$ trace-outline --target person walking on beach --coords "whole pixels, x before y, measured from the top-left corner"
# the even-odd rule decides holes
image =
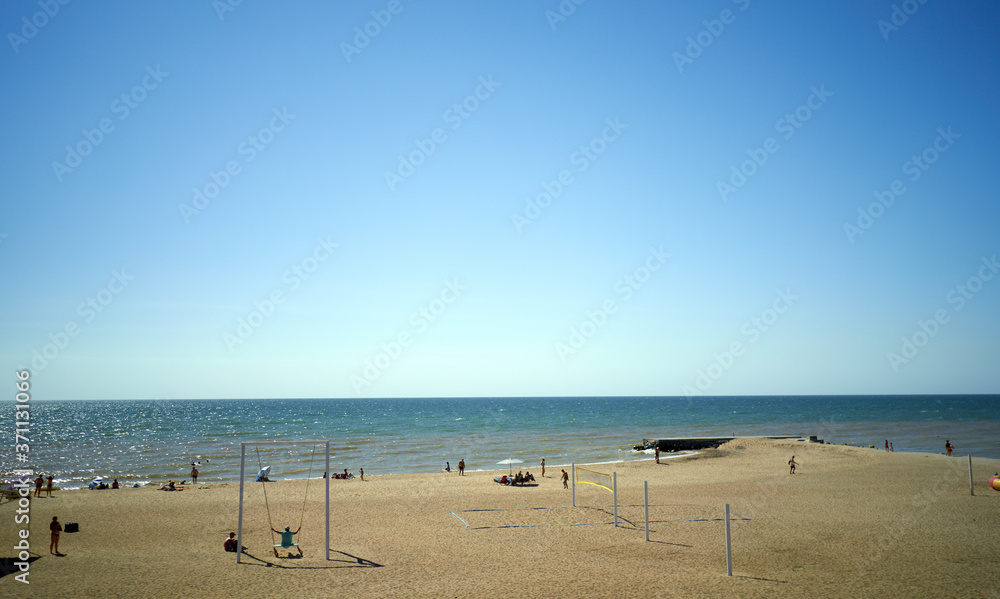
[[[949,457],[952,453],[955,446],[951,445],[949,440],[946,440],[945,446],[946,452],[946,453]]]
[[[561,477],[564,487],[564,489],[568,489],[568,474],[563,468],[561,471]]]
[[[885,451],[889,451],[889,444],[888,440],[885,440]]]
[[[545,460],[543,457],[541,460],[541,476],[544,477],[545,475]]]
[[[60,534],[63,529],[56,516],[54,516],[50,524],[51,537],[50,548],[50,554],[60,555],[58,546]]]
[[[360,468],[360,480],[363,481],[364,481],[364,472],[363,468]]]
[[[461,459],[458,465],[459,473],[460,475],[464,476],[465,463],[464,458],[462,459]]]
[[[788,462],[790,469],[790,474],[794,474],[797,464],[794,459],[794,454]]]

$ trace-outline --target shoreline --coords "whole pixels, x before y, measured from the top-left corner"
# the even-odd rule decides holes
[[[786,439],[796,443],[835,447],[850,447],[863,450],[910,455],[922,455],[948,457],[944,452],[925,451],[902,449],[886,452],[883,447],[858,445],[845,443],[810,443],[806,438]],[[131,488],[147,489],[165,484],[171,479],[178,484],[187,477],[179,476],[172,479],[167,477],[161,481],[154,481],[147,478],[131,480],[126,477],[118,477],[122,489]],[[65,491],[75,491],[88,490],[87,485],[92,478],[88,480],[61,479],[57,477],[54,482],[61,485],[58,489]],[[633,459],[618,459],[582,462],[576,464],[581,466],[611,464],[627,464],[635,462],[653,461],[654,457],[637,457]],[[366,477],[379,476],[392,476],[406,474],[424,475],[447,474],[443,469],[432,471],[409,471],[387,472],[383,474],[366,472]],[[661,452],[660,459],[665,460],[683,458],[698,454],[701,450],[694,451]],[[214,485],[239,484],[238,475],[226,480],[211,479],[201,481],[198,485]],[[508,470],[501,467],[466,469],[466,473],[479,472],[496,472]],[[276,479],[270,482],[307,480],[307,476]],[[563,464],[547,464],[545,469],[558,468],[569,468],[571,463]],[[968,459],[969,454],[955,452],[950,459]],[[1000,459],[972,454],[972,460],[989,460]],[[637,456],[642,455],[652,456],[652,450],[635,451]],[[751,439],[768,438],[765,436],[752,436],[748,437],[736,437],[736,439]],[[6,483],[12,480],[11,474],[5,474],[2,480]],[[540,464],[536,463],[529,468],[540,470]],[[323,480],[322,476],[314,476],[308,480]],[[65,486],[78,481],[81,486]],[[453,466],[452,473],[457,473],[457,467]],[[115,477],[109,476],[104,480],[111,480]],[[525,466],[521,464],[520,469],[525,470]]]
[[[612,526],[611,493],[589,485],[577,485],[575,507],[558,477],[561,466],[548,467],[545,478],[532,466],[538,485],[512,488],[492,481],[501,468],[456,473],[393,473],[330,483],[331,555],[324,559],[325,486],[290,478],[268,486],[266,503],[259,484],[245,485],[242,536],[249,551],[242,565],[220,547],[227,534],[238,530],[239,482],[202,483],[180,492],[160,492],[152,487],[102,493],[62,492],[31,502],[32,591],[7,576],[0,578],[0,594],[18,598],[38,595],[128,597],[144,594],[191,594],[190,577],[176,575],[198,564],[197,595],[224,595],[237,588],[246,597],[274,597],[294,588],[302,596],[327,596],[333,584],[339,596],[492,597],[508,591],[513,576],[524,597],[685,596],[851,597],[862,596],[983,596],[982,582],[1000,576],[993,539],[982,532],[1000,529],[1000,493],[987,487],[987,478],[1000,468],[1000,460],[974,458],[974,496],[970,495],[967,460],[926,453],[740,438],[717,448],[655,464],[652,458],[613,462],[618,477],[619,527]],[[298,527],[305,557],[273,556],[269,528]],[[59,558],[47,554],[47,521],[79,522],[79,532],[62,535]],[[727,577],[721,508],[728,503],[740,518],[732,520],[734,576]],[[651,541],[644,541],[643,490],[649,485]],[[800,464],[795,475],[787,474],[790,455]]]

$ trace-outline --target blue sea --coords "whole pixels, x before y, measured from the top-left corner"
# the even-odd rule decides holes
[[[32,400],[29,462],[15,463],[13,445],[15,423],[13,401],[0,408],[0,432],[5,446],[0,467],[6,480],[14,468],[26,467],[54,476],[62,488],[80,487],[100,475],[132,486],[189,478],[191,462],[199,462],[199,482],[238,482],[241,442],[331,440],[331,470],[365,470],[366,476],[437,471],[464,458],[468,470],[499,470],[498,461],[513,457],[534,471],[543,457],[550,468],[569,464],[648,459],[650,455],[633,449],[646,438],[702,436],[813,435],[832,443],[882,447],[888,439],[897,451],[941,452],[948,438],[959,453],[1000,459],[1000,395],[950,395],[946,396],[843,396],[641,397],[340,399],[68,401]],[[323,445],[248,448],[247,471],[255,473],[259,466],[271,465],[272,479],[319,476],[323,473]]]

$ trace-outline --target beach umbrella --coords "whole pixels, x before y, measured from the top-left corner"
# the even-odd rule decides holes
[[[261,482],[263,479],[268,477],[271,467],[270,465],[260,469],[255,479],[255,482]]]
[[[522,460],[511,458],[507,458],[509,459],[502,460],[497,464],[504,465],[510,465],[510,471],[512,474],[512,464],[517,463],[523,463]]]

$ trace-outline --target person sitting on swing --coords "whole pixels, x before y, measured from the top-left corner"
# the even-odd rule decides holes
[[[272,531],[281,534],[281,542],[280,547],[287,549],[291,547],[298,549],[300,556],[304,555],[300,547],[294,542],[294,535],[299,533],[301,529],[301,525],[295,532],[290,531],[290,526],[286,526],[284,531],[279,531],[272,528]],[[277,545],[274,548],[275,557],[278,557]]]

